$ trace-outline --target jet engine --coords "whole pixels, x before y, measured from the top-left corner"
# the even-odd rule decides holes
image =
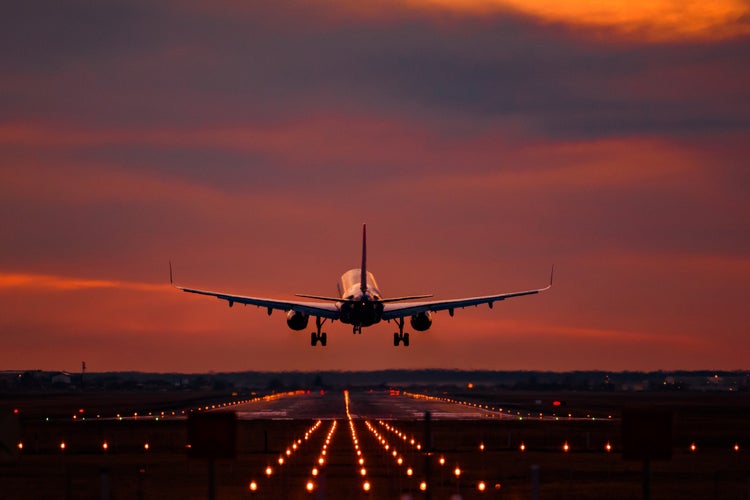
[[[432,325],[431,312],[428,311],[411,316],[410,323],[413,329],[417,331],[425,331],[429,329]]]
[[[289,328],[293,330],[298,331],[302,330],[306,328],[308,324],[309,315],[291,310],[287,312],[287,324]]]

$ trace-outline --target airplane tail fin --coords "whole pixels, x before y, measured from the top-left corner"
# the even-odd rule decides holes
[[[367,282],[366,259],[366,224],[363,224],[362,249],[362,259],[360,275],[361,281],[360,287],[362,292],[366,292],[367,288]]]

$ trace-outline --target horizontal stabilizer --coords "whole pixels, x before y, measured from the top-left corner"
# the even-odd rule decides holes
[[[420,295],[400,297],[395,298],[391,298],[381,299],[380,302],[385,303],[389,303],[402,301],[411,300],[421,299],[433,297],[433,295],[429,294],[427,295]]]
[[[295,296],[325,301],[340,302],[344,303],[353,302],[360,302],[357,300],[353,300],[347,299],[321,296],[302,294],[295,294]],[[429,298],[434,295],[417,295],[415,296],[410,296],[394,298],[388,298],[379,300],[378,302],[385,303],[397,302],[402,301],[420,299]]]

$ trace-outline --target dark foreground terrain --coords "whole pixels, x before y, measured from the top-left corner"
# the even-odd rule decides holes
[[[672,459],[651,463],[651,497],[655,499],[690,498],[750,499],[750,396],[746,393],[485,393],[408,395],[378,391],[310,393],[300,392],[251,401],[226,399],[233,404],[225,407],[216,394],[85,394],[4,399],[1,410],[6,415],[19,408],[21,450],[4,451],[0,472],[0,498],[108,498],[115,499],[208,498],[209,462],[187,456],[187,422],[181,412],[225,410],[237,411],[237,457],[214,462],[216,498],[398,498],[405,493],[425,499],[420,483],[425,482],[432,498],[448,498],[459,492],[463,498],[532,498],[532,468],[538,467],[540,499],[642,498],[642,462],[623,461],[620,414],[623,407],[669,408],[673,413]],[[425,438],[426,427],[422,416],[427,409],[434,416],[431,422],[432,450]]]

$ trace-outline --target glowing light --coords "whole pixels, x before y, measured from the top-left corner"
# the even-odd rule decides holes
[[[103,450],[106,451],[108,450],[108,444],[105,440],[105,442],[103,442],[102,447]]]
[[[23,443],[21,442],[20,441],[17,445],[19,451],[23,449]],[[737,445],[734,446],[737,448]]]
[[[413,469],[410,467],[408,467],[406,472],[407,476],[412,476],[413,474]]]
[[[734,444],[733,449],[736,453],[737,452],[740,450],[739,444],[736,443],[737,444]]]
[[[312,481],[308,481],[306,484],[306,489],[308,492],[312,492],[315,486],[313,482]]]
[[[426,491],[427,489],[427,483],[425,481],[421,481],[423,482],[420,482],[419,489],[422,491]]]
[[[250,491],[254,492],[257,491],[258,487],[256,481],[252,481],[249,483],[249,487]]]
[[[60,443],[60,448],[63,452],[66,448],[66,444],[64,441]]]
[[[479,448],[480,451],[484,451],[485,447],[484,443],[480,443]]]
[[[526,450],[526,446],[525,443],[522,442],[519,447],[520,451],[523,452]]]
[[[563,445],[564,446],[562,448],[564,452],[568,452],[570,448],[568,442],[567,444],[567,440]]]
[[[482,492],[485,491],[486,487],[486,485],[484,481],[480,481],[477,485],[477,489]]]
[[[144,450],[147,451],[151,448],[150,447],[149,443],[145,443],[144,446]]]
[[[457,466],[454,470],[454,475],[458,478],[461,474],[462,473],[461,469]]]
[[[322,466],[325,462],[325,459],[323,457],[319,457],[318,462],[318,464]]]
[[[284,463],[284,459],[283,457],[279,457],[278,459],[278,463],[279,465],[283,465]]]
[[[371,487],[370,483],[367,481],[366,480],[363,484],[363,489],[365,492],[369,492]]]
[[[363,466],[360,470],[360,474],[363,476],[365,476],[367,473],[365,468]]]
[[[273,472],[273,470],[271,466],[267,466],[265,470],[265,473],[267,476],[271,476]]]
[[[312,476],[317,476],[319,472],[317,468],[315,467],[314,467],[311,472]]]
[[[605,446],[605,450],[608,452],[611,452],[612,448],[611,444],[608,441]]]
[[[690,446],[690,448],[691,452],[695,452],[697,449],[697,447],[695,443],[693,441]]]
[[[442,466],[445,465],[445,459],[442,455],[439,460],[439,464]]]

